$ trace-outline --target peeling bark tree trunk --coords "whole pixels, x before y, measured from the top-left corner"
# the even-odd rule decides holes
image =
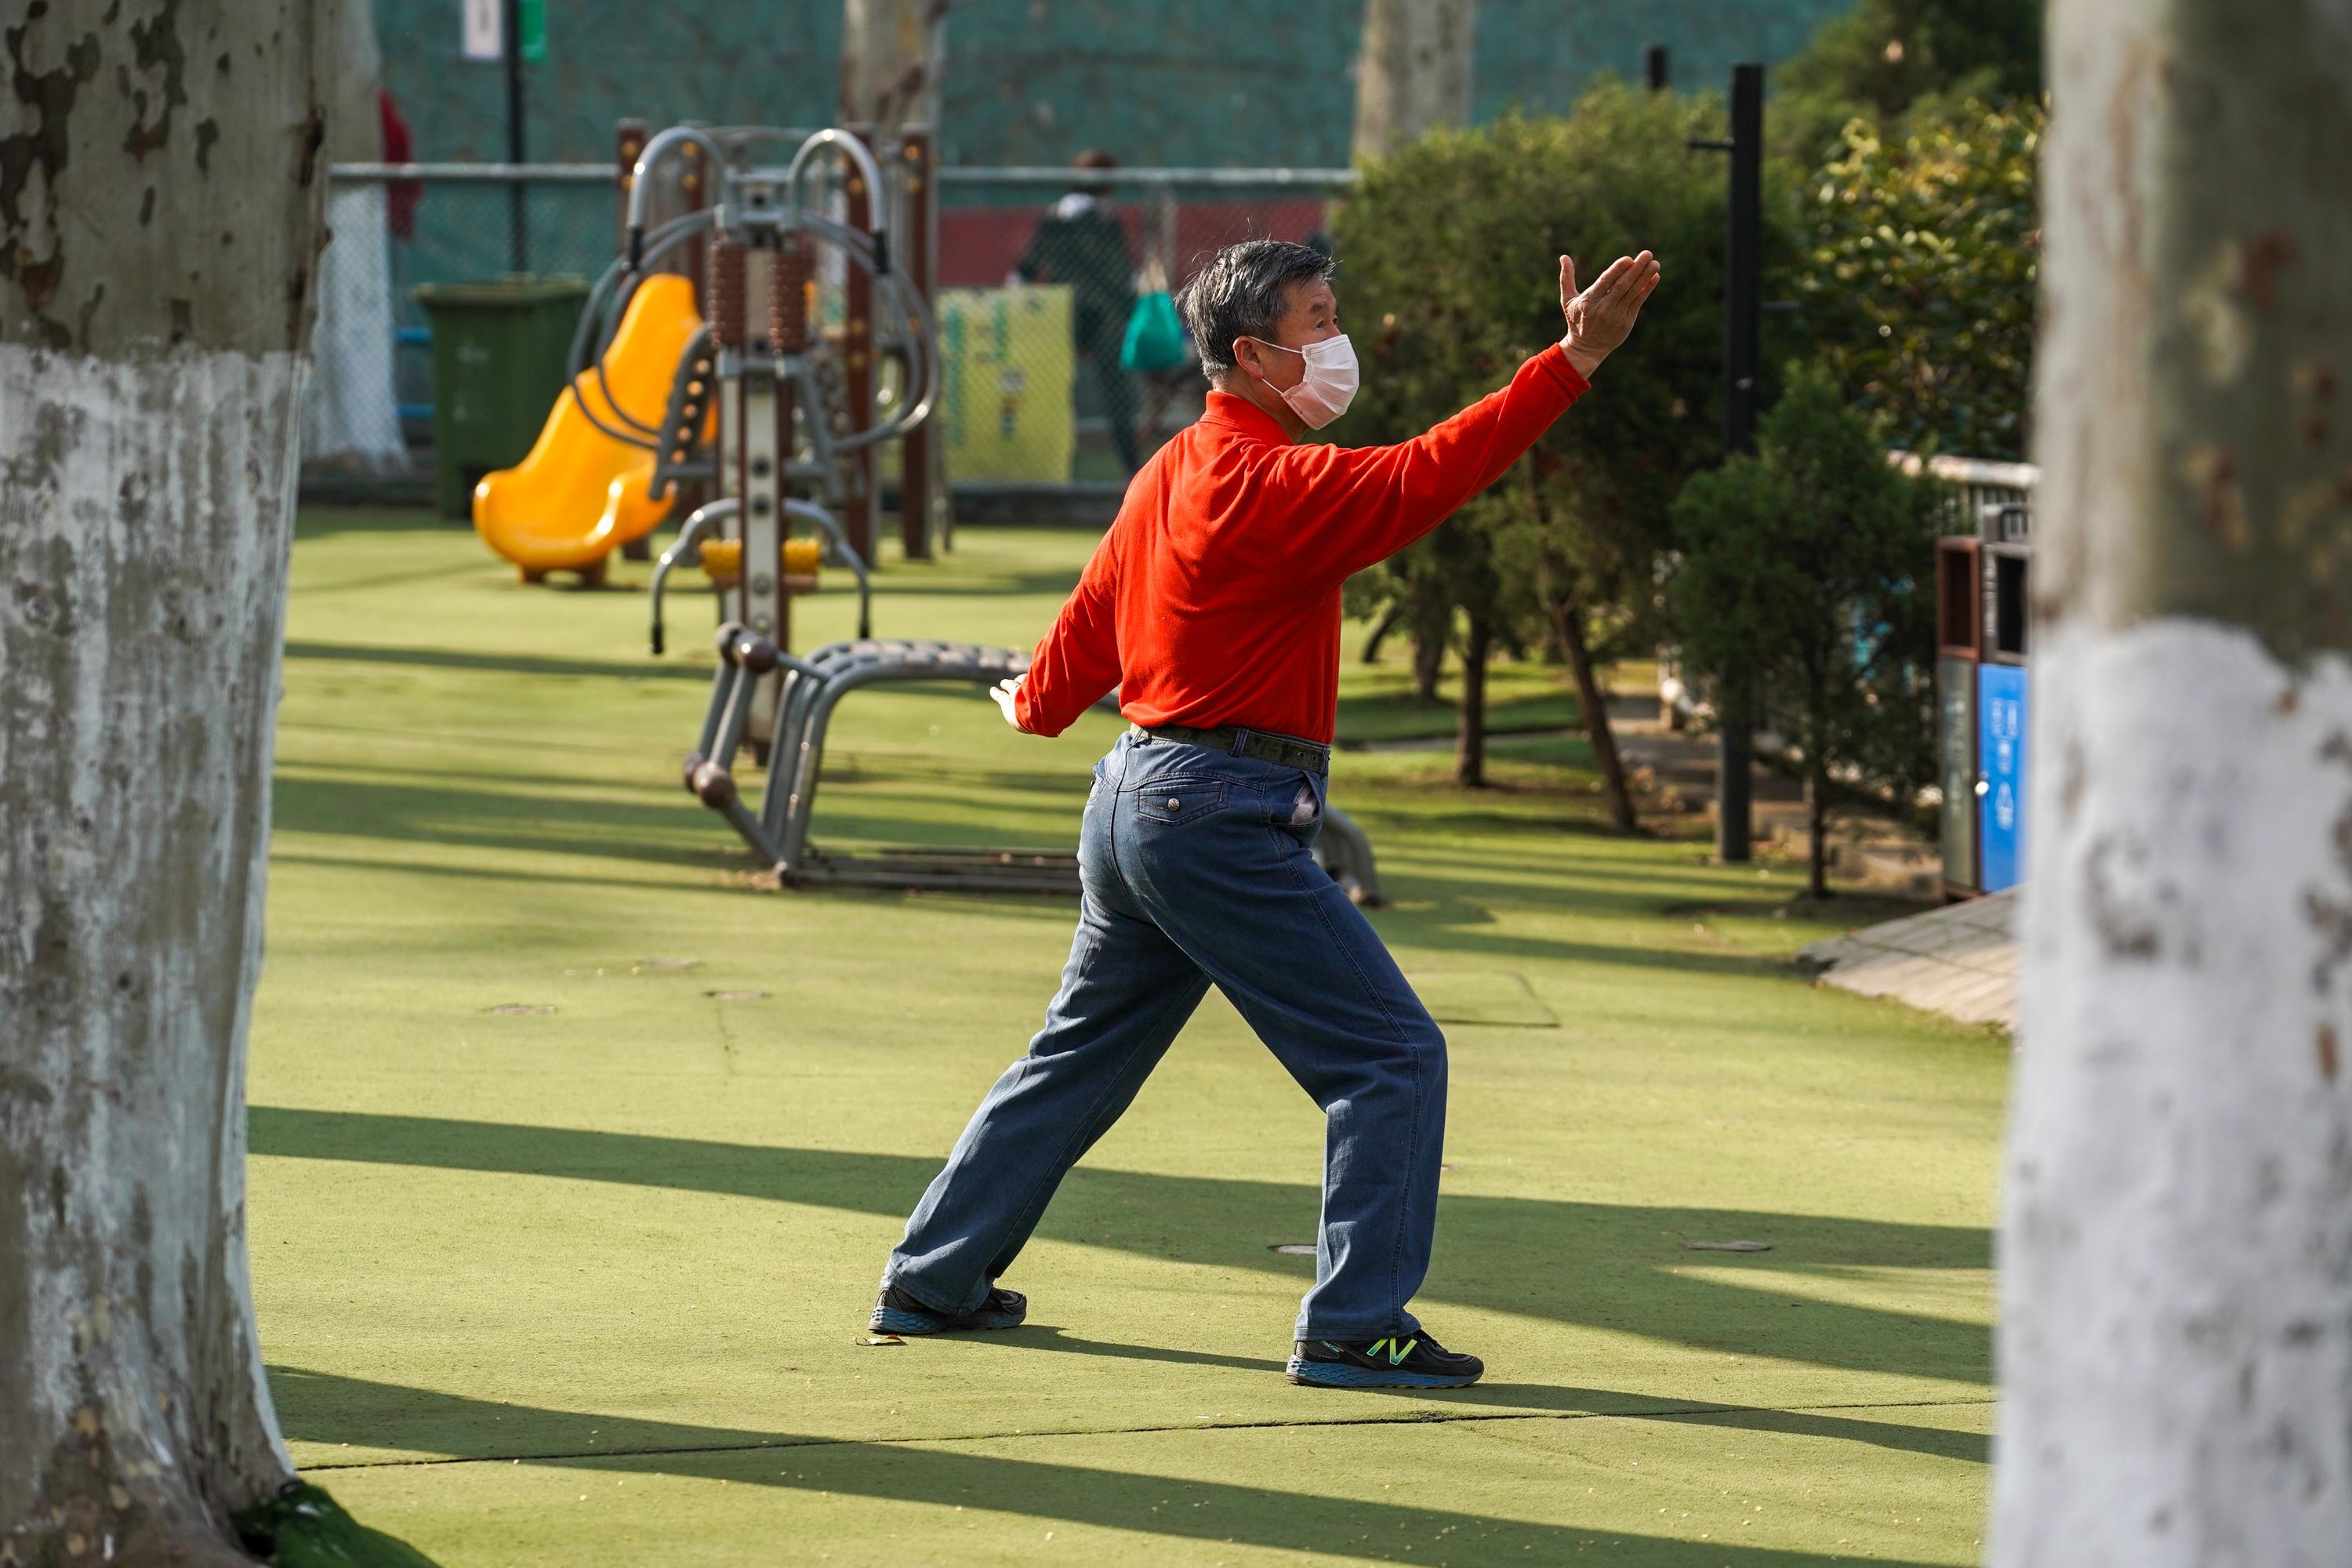
[[[1470,614],[1464,650],[1463,685],[1457,733],[1456,784],[1467,787],[1484,787],[1487,781],[1484,770],[1486,738],[1486,678],[1493,644],[1492,625],[1484,615]]]
[[[11,77],[0,85],[0,1555],[11,1562],[200,1564],[240,1560],[226,1519],[289,1477],[257,1355],[245,1254],[243,1072],[248,1004],[259,954],[269,771],[303,346],[312,310],[324,131],[320,71],[336,23],[305,0],[49,0],[7,27]]]
[[[2003,1223],[2000,1447],[1990,1557],[2001,1568],[2340,1568],[2352,1535],[2352,11],[2340,0],[2275,0],[2254,26],[2231,0],[2059,0],[2051,20],[2055,106],[2045,157],[2045,326],[2041,355],[2032,802],[2019,1061]]]
[[[1365,0],[1353,142],[1357,159],[1376,158],[1436,127],[1467,123],[1474,71],[1475,0]]]
[[[949,0],[843,0],[841,123],[877,125],[886,136],[903,126],[919,124],[936,127],[939,123],[943,32]]]
[[[1601,773],[1613,824],[1622,831],[1636,831],[1639,824],[1622,756],[1614,740],[1613,728],[1591,649],[1584,632],[1580,609],[1546,595],[1555,632],[1570,666],[1590,743]]]

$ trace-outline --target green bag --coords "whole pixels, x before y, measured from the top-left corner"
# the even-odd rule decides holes
[[[1155,290],[1139,295],[1128,321],[1119,358],[1121,368],[1136,372],[1155,372],[1175,368],[1190,362],[1192,356],[1171,296],[1166,290]]]

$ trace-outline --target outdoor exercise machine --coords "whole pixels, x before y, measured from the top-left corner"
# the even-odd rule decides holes
[[[828,727],[837,705],[852,691],[891,682],[969,683],[982,689],[1028,670],[1030,654],[951,642],[862,638],[833,644],[800,659],[740,624],[730,623],[718,632],[719,664],[698,742],[681,770],[686,788],[723,816],[787,888],[819,882],[1075,894],[1080,889],[1076,854],[1070,849],[920,847],[858,856],[827,853],[812,845],[809,833]],[[1359,826],[1335,806],[1328,807],[1314,851],[1318,863],[1359,903],[1378,904],[1381,894],[1371,846]],[[749,733],[759,689],[772,679],[782,690],[777,729],[767,752],[768,782],[756,811],[745,799],[732,765]],[[1116,693],[1100,704],[1116,710]]]
[[[677,247],[702,247],[709,320],[681,350],[661,420],[650,428],[654,493],[700,483],[719,492],[693,510],[655,568],[650,602],[652,650],[662,652],[664,592],[676,569],[698,564],[720,595],[719,662],[698,742],[682,770],[685,786],[724,816],[786,887],[822,881],[1071,893],[1079,886],[1075,855],[1067,849],[911,848],[866,856],[828,855],[812,846],[809,830],[832,714],[850,692],[891,683],[951,682],[984,689],[1028,668],[1029,654],[968,644],[873,637],[868,552],[839,524],[837,509],[870,498],[858,458],[880,441],[920,431],[940,381],[927,299],[899,265],[889,213],[929,206],[923,162],[906,157],[904,189],[891,192],[865,137],[835,129],[810,133],[781,169],[751,163],[747,147],[781,133],[676,127],[643,142],[628,179],[625,254],[596,285],[583,316],[572,397],[580,413],[595,421],[604,384],[594,325],[612,299]],[[860,599],[857,637],[800,658],[790,653],[789,605],[828,559],[856,574]],[[1379,900],[1370,843],[1342,813],[1328,813],[1318,857],[1360,902]],[[656,225],[649,218],[657,181],[672,161],[710,171],[720,199]],[[822,257],[838,257],[846,284],[841,352],[825,354],[818,293]],[[843,167],[847,204],[839,218],[807,200],[808,179],[822,163]],[[758,810],[746,801],[734,767],[745,750],[769,774]],[[905,513],[911,553],[919,498],[910,471]],[[877,397],[875,368],[894,367],[889,397]]]
[[[870,467],[854,458],[922,425],[933,405],[938,376],[927,300],[891,257],[889,212],[881,169],[864,138],[834,128],[806,134],[786,165],[764,167],[749,161],[749,149],[782,132],[732,132],[727,143],[698,127],[676,126],[646,142],[630,178],[625,253],[598,287],[614,289],[689,238],[703,246],[709,320],[681,356],[653,442],[652,486],[657,492],[698,483],[719,492],[688,516],[656,569],[650,597],[652,647],[662,649],[664,589],[682,561],[700,566],[719,595],[723,615],[782,644],[788,642],[790,598],[814,587],[819,566],[829,559],[857,578],[861,631],[870,631],[869,536],[853,542],[835,516],[848,501],[869,502]],[[664,159],[690,150],[718,181],[719,201],[648,229],[650,195]],[[829,258],[848,281],[839,353],[828,353],[819,297],[821,267]],[[806,198],[811,176],[821,162],[846,164],[847,211],[842,218]],[[755,704],[751,739],[764,747],[773,728],[772,689]],[[894,383],[877,388],[877,363],[895,367]],[[597,316],[593,291],[583,334]],[[813,536],[791,537],[795,523]]]
[[[676,511],[688,516],[654,582],[654,642],[660,646],[662,595],[678,565],[709,566],[725,614],[783,637],[790,596],[811,589],[823,562],[847,567],[864,586],[873,552],[874,454],[887,441],[902,443],[902,467],[929,466],[927,444],[915,442],[932,408],[938,378],[926,288],[892,253],[901,210],[928,226],[928,139],[910,132],[887,159],[853,132],[674,127],[654,136],[624,125],[623,250],[591,289],[572,338],[568,383],[530,454],[515,468],[486,476],[474,494],[477,531],[532,581],[557,569],[599,578],[613,550],[629,548]],[[652,222],[657,195],[676,212]],[[927,244],[898,250],[925,259]]]

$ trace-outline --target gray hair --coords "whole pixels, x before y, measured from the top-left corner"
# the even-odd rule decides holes
[[[1300,281],[1328,279],[1337,265],[1331,258],[1301,244],[1262,238],[1237,243],[1216,253],[1175,298],[1179,312],[1196,346],[1203,372],[1212,382],[1221,383],[1233,367],[1234,340],[1245,336],[1270,342],[1286,305],[1288,286]]]

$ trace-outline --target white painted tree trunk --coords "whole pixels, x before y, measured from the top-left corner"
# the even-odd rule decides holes
[[[1438,127],[1465,125],[1470,115],[1475,60],[1475,0],[1365,0],[1352,147],[1358,161],[1377,157]]]
[[[326,221],[331,237],[322,256],[318,324],[314,337],[314,368],[302,407],[302,453],[305,465],[363,473],[398,472],[412,466],[398,418],[393,345],[394,316],[385,193],[381,184],[336,187],[330,195]]]
[[[243,1073],[248,1004],[259,959],[269,770],[303,345],[311,305],[323,138],[320,8],[300,0],[54,0],[9,28],[16,74],[0,87],[0,1562],[199,1564],[241,1561],[226,1520],[290,1474],[261,1373],[245,1257]]]
[[[302,409],[303,463],[360,472],[393,472],[411,466],[398,420],[393,344],[395,306],[384,186],[373,184],[331,188],[327,214],[328,244],[321,261],[318,321],[312,342],[312,369]],[[330,162],[379,162],[383,152],[377,98],[381,60],[370,0],[340,0],[335,42],[335,95],[330,114]]]
[[[2256,22],[2231,0],[2057,0],[2051,23],[2055,110],[2044,163],[2045,260],[2031,754],[2034,759],[2020,1050],[2002,1228],[2001,1415],[1990,1557],[2001,1568],[2339,1568],[2352,1558],[2352,0],[2271,0]]]

